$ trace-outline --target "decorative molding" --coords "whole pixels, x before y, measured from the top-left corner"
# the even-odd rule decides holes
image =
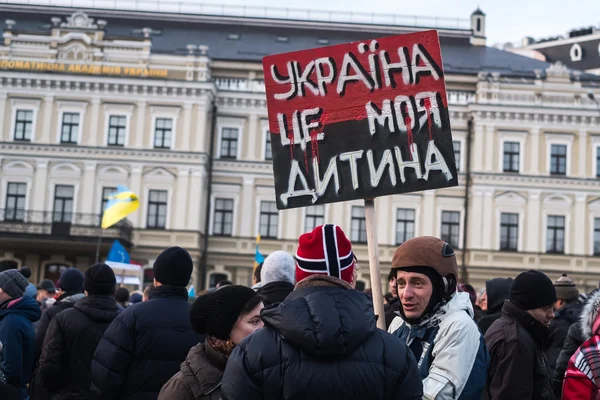
[[[98,29],[98,24],[94,24],[94,19],[88,17],[85,13],[81,11],[77,11],[70,16],[65,18],[67,22],[60,23],[60,28],[88,29]]]

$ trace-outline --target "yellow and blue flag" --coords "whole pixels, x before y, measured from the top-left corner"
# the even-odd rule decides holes
[[[129,190],[128,188],[122,185],[118,185],[115,193],[109,195],[107,203],[104,210],[101,227],[105,229],[110,227],[126,217],[135,211],[139,208],[139,199],[137,195]]]
[[[255,271],[258,266],[258,265],[265,261],[265,257],[259,252],[260,235],[258,235],[256,239],[255,254],[254,269]]]

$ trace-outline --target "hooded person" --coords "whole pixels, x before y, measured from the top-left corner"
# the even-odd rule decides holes
[[[244,338],[263,327],[263,323],[260,317],[260,312],[263,308],[262,297],[253,290],[244,286],[234,285],[225,287],[215,292],[199,297],[190,308],[190,321],[194,329],[198,334],[207,336],[205,343],[198,344],[191,349],[186,359],[181,365],[180,371],[171,378],[162,388],[158,400],[220,400],[221,385],[225,368],[228,358],[233,350]]]
[[[542,272],[532,270],[519,274],[515,279],[511,288],[509,300],[505,301],[502,311],[502,317],[493,323],[484,336],[489,350],[491,360],[484,395],[484,400],[516,399],[523,400],[554,400],[552,384],[543,353],[544,346],[549,334],[548,325],[554,317],[553,307],[556,300],[556,292],[552,281]]]
[[[29,282],[28,281],[28,285],[25,291],[24,295],[29,296],[36,298],[37,296],[37,288],[33,283]],[[25,278],[29,280],[29,278],[32,276],[32,272],[30,268],[26,266],[24,266],[18,270],[22,273]]]
[[[52,319],[45,338],[36,376],[36,384],[42,385],[52,400],[87,400],[90,396],[91,374],[91,361],[97,346],[104,332],[120,312],[113,295],[116,284],[116,278],[112,268],[105,264],[95,264],[85,272],[84,287],[86,297],[76,303],[70,308],[59,313]]]
[[[39,322],[36,326],[36,330],[35,334],[36,352],[35,360],[38,361],[41,354],[45,336],[51,321],[58,313],[74,306],[75,303],[85,297],[83,292],[84,282],[84,276],[82,272],[75,268],[69,268],[63,271],[59,279],[58,286],[62,294],[57,298],[55,303],[44,312]]]
[[[398,312],[400,307],[400,302],[398,298],[396,280],[395,271],[391,270],[388,276],[388,283],[389,291],[384,297],[386,303],[384,309],[385,313],[386,325],[386,329],[388,329],[393,320],[398,316]]]
[[[397,291],[401,306],[399,310],[400,316],[394,319],[388,330],[407,344],[418,362],[420,377],[423,381],[424,399],[481,399],[488,359],[488,355],[483,338],[473,319],[474,313],[468,293],[457,293],[457,280],[458,270],[455,253],[451,246],[439,238],[423,236],[410,239],[397,248],[392,259],[392,268],[396,274]]]
[[[296,288],[279,306],[264,309],[261,314],[265,327],[249,336],[236,347],[228,360],[223,379],[221,395],[224,400],[301,399],[309,398],[335,400],[362,399],[395,399],[414,400],[423,398],[422,387],[415,361],[404,343],[391,335],[376,328],[376,317],[369,299],[364,294],[352,288],[355,261],[351,244],[341,229],[334,225],[324,225],[300,236],[296,257]]]
[[[473,286],[469,284],[462,283],[457,286],[458,292],[464,292],[468,293],[474,312],[474,318],[473,318],[476,323],[482,318],[483,312],[481,308],[477,304],[477,294]]]
[[[41,317],[41,309],[33,297],[24,295],[28,285],[28,281],[17,269],[11,269],[0,273],[0,342],[4,345],[0,362],[0,370],[5,379],[7,384],[19,390],[21,400],[28,400],[27,384],[30,380],[34,366],[35,338],[33,323]]]
[[[193,262],[189,252],[179,247],[172,247],[163,251],[156,259],[153,266],[154,278],[154,287],[149,294],[149,300],[127,308],[116,317],[104,333],[95,352],[91,365],[92,379],[91,399],[152,400],[156,400],[162,387],[179,369],[180,365],[185,359],[190,349],[200,341],[199,335],[192,329],[189,318],[188,285],[193,269]]]
[[[295,262],[292,256],[282,250],[271,253],[265,260],[261,270],[261,282],[262,286],[258,289],[257,293],[264,297],[264,305],[268,306],[272,304],[283,302],[290,293],[294,290],[295,276]]]
[[[510,294],[510,290],[513,282],[513,278],[495,278],[490,280],[486,281],[487,312],[480,319],[477,323],[477,325],[482,333],[484,335],[492,324],[502,316],[502,308],[506,299],[508,299]]]
[[[578,323],[582,332],[584,337],[588,338],[576,351],[569,360],[562,389],[562,399],[568,400],[575,399],[600,399],[600,291],[596,291],[591,295],[580,316]]]

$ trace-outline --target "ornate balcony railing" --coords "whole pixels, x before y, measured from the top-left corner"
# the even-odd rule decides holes
[[[218,77],[214,77],[215,84],[219,90],[228,91],[250,92],[265,93],[264,80],[252,80],[240,78]]]
[[[0,210],[0,235],[14,234],[19,235],[45,235],[57,238],[95,238],[99,237],[119,239],[131,244],[133,229],[128,220],[123,220],[109,228],[102,230],[101,225],[102,214],[89,214],[53,211],[36,211],[7,208]]]

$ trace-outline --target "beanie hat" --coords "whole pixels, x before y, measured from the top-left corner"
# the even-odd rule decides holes
[[[175,246],[166,249],[156,259],[153,266],[154,278],[163,285],[168,285],[181,287],[185,287],[189,283],[193,269],[193,262],[189,253],[183,248]]]
[[[296,283],[312,275],[326,275],[341,279],[348,283],[352,282],[355,263],[351,244],[342,230],[342,229],[335,225],[328,224],[316,227],[312,232],[301,235],[299,239],[299,245],[296,254]]]
[[[143,298],[142,294],[135,292],[130,295],[130,302],[131,304],[135,304],[141,302],[142,302]]]
[[[194,330],[199,334],[207,334],[221,340],[227,340],[230,336],[231,331],[245,306],[253,299],[257,300],[256,304],[258,305],[260,297],[255,291],[248,287],[237,285],[231,285],[222,288],[219,290],[202,296],[197,299],[190,308],[189,312],[190,322]]]
[[[37,289],[40,290],[45,290],[48,292],[55,292],[56,290],[56,288],[52,280],[48,279],[44,279],[38,284]]]
[[[392,259],[392,268],[396,269],[408,267],[423,266],[435,269],[441,277],[448,277],[452,274],[455,282],[458,276],[458,266],[453,248],[447,243],[441,239],[427,236],[421,236],[408,240],[398,247],[395,252]]]
[[[12,298],[18,298],[23,296],[29,282],[18,270],[14,269],[10,269],[4,271],[0,273],[0,288]]]
[[[556,292],[553,284],[549,277],[543,273],[535,270],[532,270],[519,274],[515,279],[512,285],[510,293],[510,301],[525,311],[549,306],[553,304],[557,301]]]
[[[287,252],[279,250],[272,253],[266,258],[263,264],[260,275],[261,275],[261,283],[265,284],[278,281],[285,281],[293,284],[295,281],[295,262],[292,256],[287,253]]]
[[[127,288],[121,287],[115,291],[114,296],[116,301],[120,303],[125,303],[129,302],[130,298],[130,294]]]
[[[63,271],[59,279],[58,286],[62,291],[67,292],[79,293],[83,292],[84,284],[85,279],[83,273],[76,268],[68,268]]]
[[[579,292],[576,285],[572,279],[566,274],[562,274],[562,276],[555,281],[554,285],[556,292],[556,298],[563,300],[576,300],[579,296]]]
[[[88,292],[91,295],[113,295],[116,283],[116,278],[114,272],[111,267],[102,263],[91,266],[85,273],[84,290]]]

